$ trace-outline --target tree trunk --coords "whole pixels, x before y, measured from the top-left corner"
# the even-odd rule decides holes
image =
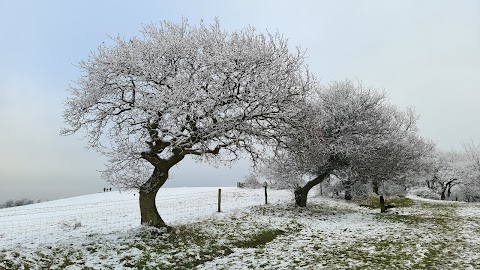
[[[302,192],[303,188],[299,186],[295,188],[294,193],[295,202],[296,206],[301,206],[302,196]],[[306,205],[306,202],[305,203]]]
[[[351,200],[352,200],[353,197],[352,192],[353,186],[356,182],[357,181],[352,181],[352,179],[348,178],[348,175],[346,181],[342,181],[342,184],[344,188],[344,199],[348,201]]]
[[[148,192],[142,191],[139,192],[140,195],[139,198],[141,217],[141,224],[149,226],[157,227],[158,228],[163,227],[167,227],[166,223],[162,219],[158,212],[155,201],[158,190],[156,191],[152,191]]]
[[[447,183],[447,197],[450,198],[451,194],[451,190],[457,183],[454,182],[458,179],[454,178],[452,179],[448,182]]]
[[[308,192],[315,186],[320,183],[324,181],[324,179],[330,175],[331,171],[330,169],[322,173],[312,180],[308,182],[302,187],[297,187],[294,192],[295,196],[295,201],[296,205],[302,207],[306,207]]]
[[[163,221],[158,212],[155,201],[158,190],[161,188],[168,178],[169,169],[182,160],[185,156],[182,149],[174,149],[172,154],[175,154],[168,159],[162,159],[157,154],[149,152],[142,152],[141,156],[154,166],[154,171],[148,180],[140,187],[139,194],[139,201],[141,217],[141,224],[142,224],[159,228],[164,227],[168,227],[164,221]]]
[[[376,195],[379,195],[379,185],[378,181],[372,181],[372,185],[373,191]]]
[[[380,198],[380,205],[381,213],[385,213],[387,208],[386,209],[385,201],[383,195],[381,195]]]
[[[140,187],[139,197],[139,201],[141,217],[141,224],[155,227],[159,228],[163,227],[167,227],[166,223],[162,219],[159,214],[156,205],[156,201],[155,201],[157,193],[161,186],[165,183],[168,178],[168,171],[166,172],[161,171],[159,168],[155,168],[151,176],[147,182]]]
[[[351,191],[351,187],[349,187],[345,189],[345,194],[344,199],[348,201],[352,200],[353,197]]]
[[[441,200],[445,200],[446,198],[445,193],[445,189],[442,189],[441,194]]]

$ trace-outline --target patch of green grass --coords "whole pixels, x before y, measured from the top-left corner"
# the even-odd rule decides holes
[[[352,212],[352,210],[350,209],[343,208],[325,205],[323,204],[314,204],[310,203],[312,204],[307,204],[307,207],[298,209],[292,209],[292,211],[303,212],[307,213],[311,215],[321,216],[330,215],[334,215],[348,213]]]
[[[386,202],[403,207],[413,207],[397,214],[391,213],[375,214],[374,218],[380,221],[377,226],[384,228],[384,233],[356,239],[336,245],[334,249],[323,249],[318,251],[318,257],[314,259],[327,269],[331,268],[340,269],[476,269],[472,263],[461,259],[458,254],[462,254],[465,250],[472,252],[466,243],[464,238],[460,237],[458,230],[463,221],[455,214],[458,204],[415,202],[409,199],[400,198],[400,202],[396,200],[391,200]],[[377,198],[371,200],[372,209],[377,205]],[[394,226],[389,225],[390,222],[401,223]]]
[[[418,205],[422,208],[431,210],[435,210],[452,211],[458,208],[459,205],[457,203],[453,202],[449,203],[444,202],[442,203],[426,202],[422,202]]]
[[[415,205],[415,201],[409,198],[403,197],[385,197],[385,203],[388,205],[392,205],[398,208],[411,207]],[[361,206],[367,207],[371,209],[380,209],[380,201],[379,196],[369,196],[362,199],[356,201],[357,204]]]
[[[458,261],[458,255],[456,252],[455,243],[452,243],[451,239],[436,239],[427,245],[425,245],[426,251],[423,255],[420,260],[416,261],[412,266],[413,269],[465,269],[465,265]]]
[[[0,267],[6,267],[3,269],[13,269],[14,264],[13,263],[13,262],[5,260],[4,258],[0,258],[1,259],[0,263]],[[4,270],[1,268],[0,268],[0,269]]]
[[[372,238],[350,243],[343,246],[339,246],[334,250],[328,250],[322,254],[317,254],[320,258],[316,260],[323,262],[323,266],[326,266],[326,269],[369,269],[411,269],[404,264],[412,259],[413,255],[408,248],[409,244],[404,241],[397,239],[384,238],[384,239]],[[355,262],[355,267],[352,268],[351,262]]]
[[[407,215],[399,214],[376,214],[375,216],[380,219],[387,219],[391,221],[403,223],[405,223],[409,225],[415,225],[422,222],[428,222],[432,220],[431,218],[428,218],[424,216],[411,214],[405,214]]]
[[[97,247],[93,246],[88,246],[87,245],[86,250],[93,254],[94,253],[97,251]]]
[[[383,213],[379,213],[374,215],[375,218],[380,221],[384,220],[385,221],[390,221],[404,223],[410,225],[420,224],[421,223],[439,225],[445,225],[449,222],[449,218],[441,216],[432,216],[417,214],[401,214]]]
[[[264,246],[265,244],[274,240],[277,236],[285,234],[285,231],[280,230],[276,229],[265,229],[261,231],[248,237],[248,239],[239,241],[232,243],[234,247],[243,248],[256,248]]]
[[[364,239],[360,239],[337,246],[335,249],[327,249],[317,255],[316,261],[320,261],[326,269],[363,269],[367,270],[376,269],[466,269],[465,265],[460,263],[456,251],[456,246],[462,246],[462,243],[458,244],[452,243],[450,237],[442,238],[427,229],[425,232],[419,235],[406,235],[403,237],[397,237],[387,232],[383,235],[374,236]]]
[[[120,261],[124,267],[128,267],[138,269],[191,269],[201,264],[219,257],[228,255],[233,252],[229,247],[224,244],[219,244],[219,239],[214,235],[209,235],[200,228],[206,224],[198,223],[199,224],[182,225],[177,227],[173,227],[171,232],[166,232],[158,234],[148,229],[141,232],[138,237],[141,243],[134,243],[129,247],[142,251],[141,255],[134,256],[130,255],[123,256]],[[195,252],[188,252],[189,249],[195,250]]]
[[[63,262],[60,266],[59,264],[59,269],[63,269],[69,266],[74,265],[74,263],[70,260],[68,256],[65,256],[63,260]]]
[[[0,270],[3,269],[7,269],[5,270],[12,269],[19,269],[30,270],[32,265],[30,263],[26,258],[26,257],[17,252],[13,252],[9,254],[15,259],[12,261],[7,259],[8,256],[0,255]]]
[[[145,249],[147,248],[143,245],[139,243],[134,245],[133,246],[133,247],[143,251],[147,250]]]

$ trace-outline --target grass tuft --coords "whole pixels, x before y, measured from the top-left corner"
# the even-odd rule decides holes
[[[285,231],[280,230],[276,229],[265,229],[257,233],[252,235],[247,239],[240,241],[239,241],[232,243],[235,247],[242,248],[255,248],[262,247],[267,243],[273,241],[277,236],[285,234]]]
[[[386,204],[395,206],[395,208],[400,208],[411,207],[415,205],[415,201],[409,198],[403,197],[385,197],[385,202]],[[371,195],[371,196],[366,197],[355,202],[359,205],[372,209],[380,209],[380,201],[379,196],[375,196]]]

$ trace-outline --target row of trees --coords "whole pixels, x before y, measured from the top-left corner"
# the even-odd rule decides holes
[[[86,60],[78,64],[83,73],[71,90],[65,105],[64,117],[66,125],[61,134],[68,135],[83,131],[90,147],[110,158],[102,176],[118,188],[138,188],[142,224],[158,227],[166,226],[156,208],[155,200],[157,192],[168,179],[170,169],[189,155],[206,162],[220,160],[232,163],[247,154],[255,164],[265,163],[270,176],[295,189],[296,203],[300,206],[306,206],[308,191],[332,175],[344,180],[350,193],[355,183],[369,181],[377,194],[384,183],[406,181],[420,159],[432,151],[434,145],[419,136],[416,127],[416,116],[412,110],[401,110],[389,104],[384,93],[347,80],[321,86],[309,71],[301,49],[291,50],[285,38],[279,34],[259,34],[252,27],[229,33],[222,30],[219,24],[192,26],[185,20],[178,24],[166,22],[144,26],[143,36],[128,39],[116,38],[111,46],[104,44]]]
[[[341,169],[335,170],[321,181],[319,187],[321,195],[342,196],[349,201],[353,196],[362,197],[370,194],[385,195],[404,195],[408,193],[422,197],[441,200],[460,200],[470,202],[480,201],[480,145],[473,142],[465,143],[462,151],[444,151],[434,148],[434,144],[424,141],[423,147],[424,153],[417,152],[417,156],[411,159],[404,155],[405,160],[410,160],[409,166],[398,169],[384,160],[376,159],[374,166],[370,164],[366,174],[361,174],[352,166],[345,166]],[[287,166],[284,160],[272,159],[258,172],[257,176],[266,177],[269,181],[270,185],[279,188],[289,188],[297,190],[308,184],[308,177],[299,173],[298,167],[292,166]],[[380,178],[369,178],[368,175],[375,175]],[[395,163],[403,158],[396,156]],[[382,171],[378,168],[387,169]]]
[[[347,81],[334,82],[327,86],[317,89],[314,96],[309,100],[304,108],[305,119],[303,128],[290,137],[286,147],[282,149],[267,163],[265,171],[268,178],[274,181],[287,182],[282,184],[295,189],[296,205],[301,206],[306,206],[308,193],[315,186],[323,182],[333,175],[340,180],[343,187],[346,199],[351,199],[354,186],[358,182],[371,184],[374,192],[380,194],[380,187],[385,186],[387,182],[402,183],[415,170],[420,159],[432,151],[434,144],[419,137],[416,126],[416,117],[412,110],[403,111],[388,103],[384,94],[347,80]]]

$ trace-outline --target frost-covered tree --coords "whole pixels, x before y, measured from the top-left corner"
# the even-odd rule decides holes
[[[422,141],[417,134],[414,121],[409,112],[400,111],[386,102],[385,95],[347,80],[335,82],[319,90],[317,95],[311,99],[304,109],[304,116],[309,120],[304,121],[304,127],[296,132],[289,140],[289,146],[277,161],[289,165],[285,167],[308,178],[295,189],[296,204],[300,206],[306,206],[308,192],[334,172],[348,169],[355,173],[356,177],[386,177],[395,175],[400,169],[413,162],[419,156],[411,148],[401,149],[412,141]],[[391,153],[395,153],[394,157],[389,157]],[[383,165],[375,164],[382,161]],[[417,153],[422,149],[415,149]]]
[[[383,142],[379,142],[375,147],[375,151],[371,151],[366,158],[358,160],[352,163],[360,178],[371,183],[373,192],[378,195],[391,195],[394,193],[405,193],[407,188],[413,185],[410,178],[422,171],[421,161],[424,157],[429,155],[434,149],[434,144],[418,135],[418,131],[416,124],[417,117],[412,110],[400,111],[392,107],[389,113],[390,120],[389,125],[386,129],[387,133],[383,135]]]
[[[471,170],[475,172],[480,176],[480,144],[473,142],[475,141],[471,141],[463,144],[463,148],[466,160]]]
[[[101,175],[119,188],[138,188],[140,196],[141,223],[157,227],[167,226],[159,215],[155,202],[156,194],[168,178],[170,169],[189,155],[208,162],[214,158],[229,161],[237,160],[246,151],[254,160],[269,146],[278,146],[296,118],[297,105],[302,103],[305,95],[313,83],[304,64],[303,51],[290,52],[286,39],[279,34],[261,34],[250,28],[229,33],[221,29],[218,21],[209,26],[202,23],[198,26],[189,25],[186,20],[178,24],[169,22],[147,25],[142,32],[143,36],[127,39],[116,37],[112,46],[102,45],[86,60],[79,64],[83,74],[71,89],[71,95],[66,102],[64,116],[67,126],[61,133],[69,135],[81,130],[85,132],[89,147],[107,156],[110,160]]]
[[[425,178],[426,187],[438,194],[440,199],[444,200],[450,198],[454,188],[456,191],[456,199],[460,194],[460,198],[469,201],[476,201],[480,200],[480,146],[473,141],[463,144],[463,151],[444,151],[438,150],[430,157],[429,164],[429,169]]]
[[[344,193],[344,199],[347,200],[351,200],[353,197],[354,186],[357,185],[361,184],[361,179],[359,174],[358,173],[353,167],[350,166],[342,170],[337,170],[334,172],[339,180],[340,180],[340,186]]]
[[[467,178],[469,172],[468,167],[467,156],[463,153],[455,151],[443,151],[437,149],[430,157],[429,166],[425,178],[425,183],[428,188],[436,192],[440,195],[440,199],[443,200],[449,198],[452,192],[452,188],[463,184]]]
[[[463,150],[464,156],[465,165],[464,167],[465,171],[463,183],[459,185],[462,192],[468,202],[475,201],[480,201],[480,144],[471,141],[464,144]]]
[[[254,188],[253,189],[262,187],[262,183],[259,182],[259,178],[257,174],[255,172],[251,172],[249,175],[245,176],[245,177],[242,182],[241,180],[242,186],[243,187],[250,188]]]

